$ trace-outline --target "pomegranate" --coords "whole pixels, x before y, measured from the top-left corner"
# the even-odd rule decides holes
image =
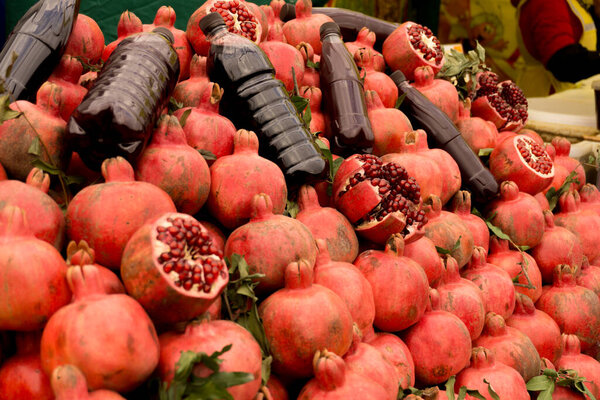
[[[286,42],[285,37],[282,30],[283,22],[279,17],[279,13],[282,5],[286,3],[282,0],[275,0],[275,1],[270,3],[274,4],[274,7],[264,4],[260,5],[261,9],[265,13],[268,23],[268,30],[266,40],[269,41],[275,41]]]
[[[207,56],[210,45],[199,26],[199,21],[207,14],[213,12],[218,12],[224,19],[230,32],[238,34],[249,39],[256,43],[261,42],[263,28],[261,24],[260,18],[256,13],[256,9],[250,7],[250,3],[243,0],[210,0],[205,2],[197,9],[192,14],[187,22],[186,35],[195,52],[200,55]]]
[[[455,125],[464,139],[472,150],[477,154],[483,149],[495,148],[497,144],[498,131],[494,123],[491,122],[478,117],[470,117],[470,111],[471,103],[469,98],[464,102],[459,102],[459,115]]]
[[[448,210],[459,216],[471,232],[473,236],[474,246],[482,247],[487,255],[489,248],[489,230],[485,221],[480,217],[471,213],[471,192],[464,190],[462,190],[457,192],[453,198]]]
[[[311,118],[309,128],[312,133],[321,133],[322,135],[327,137],[329,134],[327,125],[325,121],[325,116],[321,110],[322,96],[321,90],[315,86],[302,86],[300,89],[301,96],[309,100],[310,112]]]
[[[595,292],[600,297],[600,267],[594,265],[590,265],[586,257],[584,257],[582,262],[581,267],[576,279],[577,285],[582,286],[591,290]]]
[[[102,286],[102,282],[96,268],[73,266],[67,270],[67,279],[74,296],[74,302],[63,307],[52,316],[44,328],[41,344],[41,357],[44,370],[49,376],[55,368],[64,364],[72,364],[80,369],[85,376],[89,389],[105,389],[126,392],[135,388],[147,379],[157,366],[159,358],[159,344],[154,325],[141,306],[132,298],[123,294],[104,294]]]
[[[433,69],[430,65],[426,65],[416,68],[413,73],[415,82],[411,85],[415,88],[431,101],[435,105],[440,109],[455,123],[459,120],[459,99],[457,91],[454,85],[448,81],[443,79],[435,79],[435,73]]]
[[[317,249],[314,238],[308,228],[299,221],[282,215],[273,214],[273,206],[269,196],[265,194],[257,194],[252,201],[252,217],[250,222],[238,228],[231,233],[225,245],[224,256],[228,258],[237,253],[244,257],[249,266],[249,274],[260,273],[266,276],[259,279],[260,283],[256,289],[260,293],[272,292],[284,286],[284,275],[287,265],[292,262],[301,259],[307,260],[311,267],[315,264]]]
[[[505,141],[499,142],[490,155],[489,164],[490,170],[498,182],[509,180],[515,182],[521,192],[523,192],[534,195],[549,186],[554,176],[554,166],[552,161],[545,149],[527,136],[520,135],[516,135],[507,138]]]
[[[600,396],[600,363],[595,359],[587,355],[579,353],[581,350],[579,337],[571,334],[562,334],[563,350],[563,354],[557,362],[556,364],[557,368],[568,369],[572,369],[578,372],[578,375],[586,378],[585,384],[592,394],[597,398]]]
[[[369,282],[357,267],[348,262],[338,261],[333,261],[330,256],[325,239],[318,239],[316,240],[319,251],[314,269],[314,283],[321,285],[330,289],[338,295],[345,303],[350,313],[357,328],[362,332],[372,329],[372,325],[375,317],[375,308],[373,291]]]
[[[315,57],[314,50],[310,44],[306,42],[301,42],[295,47],[300,51],[302,55],[303,59],[305,65],[303,78],[302,82],[302,86],[314,86],[320,88],[320,77],[319,70],[312,65],[315,64]],[[313,111],[312,107],[310,111]]]
[[[176,14],[174,9],[170,6],[163,5],[156,12],[153,24],[143,25],[143,31],[151,31],[157,27],[166,27],[173,35],[174,39],[173,46],[178,56],[180,68],[179,75],[179,80],[187,79],[190,75],[190,65],[192,57],[194,53],[189,42],[185,31],[175,28]]]
[[[526,246],[530,248],[537,246],[541,242],[544,232],[544,217],[543,212],[539,204],[532,195],[520,191],[518,185],[511,181],[503,181],[500,186],[500,198],[493,201],[486,207],[486,214],[491,223],[502,230],[502,232],[509,236],[514,244],[518,246]]]
[[[424,314],[428,299],[428,283],[426,274],[416,262],[403,255],[404,249],[404,240],[400,234],[393,234],[387,243],[384,251],[376,250],[367,250],[358,255],[354,263],[367,279],[372,287],[375,303],[375,315],[374,324],[378,329],[389,332],[394,332],[402,330],[416,323]]]
[[[549,203],[544,193],[542,192],[538,192],[534,197],[544,212],[544,210],[546,210],[550,211],[550,208]]]
[[[192,215],[200,210],[208,198],[211,182],[210,170],[204,158],[193,148],[187,144],[184,132],[180,125],[179,121],[175,116],[163,115],[159,120],[150,142],[138,159],[135,170],[135,176],[137,180],[154,184],[166,192],[172,199],[178,211]]]
[[[404,249],[404,256],[405,256],[417,262],[424,270],[428,278],[429,286],[435,287],[443,274],[444,268],[434,243],[428,237],[422,236],[416,240],[406,243]]]
[[[10,119],[0,124],[0,162],[6,171],[9,177],[24,181],[33,167],[33,162],[38,159],[59,169],[65,171],[72,154],[68,147],[65,129],[67,124],[60,116],[63,100],[62,88],[55,83],[45,82],[37,91],[35,105],[25,100],[19,100],[10,104],[10,109],[23,113],[16,118]],[[31,151],[36,148],[40,151]]]
[[[578,192],[574,190],[562,194],[559,198],[558,203],[560,211],[555,213],[554,220],[555,225],[563,227],[574,233],[581,243],[583,253],[593,264],[600,256],[600,248],[597,244],[597,232],[600,232],[600,215],[592,211],[580,209],[580,196]]]
[[[227,239],[225,235],[217,225],[206,220],[199,220],[200,223],[206,228],[210,238],[213,244],[217,250],[224,252],[225,243],[226,239]]]
[[[104,36],[97,22],[92,18],[79,12],[73,27],[64,51],[65,54],[81,58],[84,63],[91,64],[97,64],[101,58],[105,44]]]
[[[203,352],[209,355],[216,351],[221,351],[226,345],[232,345],[231,349],[218,358],[224,361],[220,364],[220,371],[227,372],[245,372],[253,374],[255,379],[244,384],[228,388],[228,392],[237,400],[252,400],[259,390],[261,383],[261,369],[262,359],[260,346],[249,332],[239,325],[231,321],[225,320],[210,321],[206,318],[188,323],[182,332],[172,331],[166,332],[160,335],[160,360],[156,371],[161,380],[170,384],[173,380],[177,365],[183,351]],[[203,365],[196,365],[193,370],[194,376],[205,377],[213,372]]]
[[[555,163],[554,162],[556,158],[556,153],[554,148],[552,144],[546,144],[546,151],[549,155],[553,162],[555,171],[553,179],[550,185],[545,188],[541,193],[547,194],[552,188],[554,191],[558,191],[565,182],[568,177],[570,173],[564,165]],[[568,185],[568,190],[577,190],[579,185],[575,182],[573,182]],[[578,180],[576,175],[572,180]]]
[[[88,90],[78,83],[83,71],[83,67],[77,58],[67,55],[63,55],[59,63],[54,69],[47,81],[57,84],[62,90],[62,100],[59,115],[63,120],[68,121],[72,113],[79,105]]]
[[[385,61],[392,70],[401,70],[409,81],[415,79],[414,72],[417,67],[428,65],[432,68],[434,74],[438,73],[445,62],[444,51],[437,37],[435,37],[430,29],[414,22],[408,21],[402,24],[393,31],[385,40],[383,44],[382,51]]]
[[[545,229],[540,243],[531,250],[531,254],[535,260],[539,268],[542,275],[542,281],[547,284],[552,283],[553,272],[556,265],[563,264],[567,264],[575,267],[578,269],[581,267],[583,259],[583,253],[581,244],[577,236],[567,229],[560,226],[555,226],[554,221],[554,216],[550,210],[544,210]]]
[[[430,195],[425,201],[423,205],[426,217],[428,221],[423,228],[425,234],[437,247],[448,250],[453,258],[457,261],[459,268],[462,268],[469,260],[472,254],[474,245],[473,236],[468,227],[459,216],[453,213],[442,210],[442,206],[440,198],[434,195]]]
[[[44,241],[37,239],[30,230],[24,211],[19,207],[7,205],[0,212],[0,265],[2,269],[0,280],[0,330],[7,330],[28,331],[41,329],[49,318],[59,309],[69,303],[71,296],[65,277],[67,267],[65,262],[56,248]]]
[[[530,398],[524,379],[515,369],[511,368],[500,361],[496,362],[496,356],[492,350],[482,347],[477,347],[472,350],[471,361],[471,365],[460,372],[457,376],[454,388],[457,390],[463,385],[472,390],[477,390],[485,399],[492,400],[488,390],[489,384],[500,399],[529,400]],[[473,399],[475,398],[467,395],[466,399]]]
[[[456,374],[468,365],[472,347],[469,331],[463,322],[455,315],[440,308],[440,301],[438,291],[431,288],[429,296],[430,300],[427,312],[423,316],[415,325],[403,332],[403,340],[409,349],[415,363],[416,382],[423,385],[436,385],[445,381],[451,376]]]
[[[8,205],[16,206],[24,210],[26,214],[30,229],[35,237],[51,244],[58,250],[62,250],[65,236],[65,220],[64,215],[58,204],[47,194],[50,186],[50,176],[35,166],[29,173],[25,183],[18,180],[4,180],[0,181],[0,204],[4,207]]]
[[[388,398],[388,395],[383,387],[367,377],[355,373],[350,370],[342,358],[333,352],[324,349],[322,350],[317,350],[314,354],[312,365],[314,376],[302,389],[297,400],[340,400],[354,398],[359,398],[362,400],[380,400]]]
[[[517,131],[525,125],[528,117],[528,103],[521,89],[513,82],[509,80],[500,82],[497,74],[488,70],[477,75],[479,87],[471,107],[471,115],[493,122],[499,131]]]
[[[569,156],[571,149],[571,143],[567,138],[557,136],[552,139],[552,145],[556,151],[556,155],[554,161],[555,166],[560,166],[564,167],[568,175],[574,171],[576,173],[575,178],[578,182],[575,186],[576,189],[581,189],[586,182],[586,175],[582,164],[577,160]]]
[[[135,181],[133,168],[123,157],[107,158],[102,164],[101,169],[105,182],[88,186],[78,192],[69,204],[66,214],[67,232],[69,239],[77,241],[86,240],[96,252],[96,261],[114,270],[119,268],[124,247],[132,234],[146,222],[167,212],[176,212],[175,206],[168,194],[161,189],[149,183]]]
[[[407,346],[398,336],[388,333],[381,332],[376,334],[373,331],[373,335],[364,337],[363,340],[380,351],[386,359],[394,365],[399,381],[399,385],[401,389],[406,389],[410,386],[414,386],[415,380],[415,370],[413,358]]]
[[[312,0],[298,0],[295,5],[295,18],[285,22],[282,29],[287,42],[293,46],[295,46],[302,42],[306,42],[310,44],[316,54],[321,55],[320,27],[324,23],[333,21],[329,16],[322,14],[312,14]]]
[[[481,247],[475,246],[472,257],[466,268],[462,271],[462,276],[477,285],[480,290],[486,312],[493,312],[499,314],[505,319],[511,316],[515,307],[515,288],[511,278],[507,271],[486,261],[486,251]]]
[[[282,376],[295,377],[309,377],[312,373],[311,363],[313,355],[318,349],[329,349],[334,353],[341,356],[347,352],[352,342],[352,317],[344,301],[333,291],[318,284],[313,284],[313,272],[310,265],[305,259],[290,263],[285,270],[285,286],[265,299],[259,306],[259,315],[263,322],[265,333],[273,358],[273,370]]]
[[[581,347],[584,353],[595,356],[600,348],[600,300],[592,290],[576,285],[576,268],[563,264],[555,267],[553,279],[553,285],[545,291],[536,303],[536,307],[551,316],[558,325],[563,333],[577,335],[581,342]]]
[[[259,44],[260,48],[265,52],[273,65],[275,70],[275,77],[284,83],[286,90],[291,93],[294,88],[294,75],[297,83],[302,82],[305,68],[305,62],[301,53],[297,48],[287,43],[279,41],[266,41]]]
[[[580,209],[593,211],[600,216],[600,192],[598,188],[593,184],[587,182],[579,191],[581,201],[580,204]]]
[[[110,43],[105,46],[102,52],[101,58],[103,62],[106,62],[110,55],[121,41],[126,37],[143,31],[143,25],[141,20],[132,12],[126,9],[120,16],[117,26],[117,39]]]
[[[101,389],[88,393],[87,383],[85,377],[79,368],[71,364],[64,364],[55,368],[51,376],[51,383],[54,394],[56,400],[124,400],[126,399],[114,391]]]
[[[450,312],[460,318],[467,328],[473,341],[480,336],[484,325],[486,312],[485,306],[481,291],[477,285],[471,281],[460,276],[458,265],[455,259],[450,256],[444,256],[443,259],[445,269],[441,281],[436,288],[440,297],[440,309]]]
[[[207,75],[206,66],[207,58],[194,53],[191,59],[189,70],[189,78],[184,80],[180,80],[175,87],[173,92],[172,97],[183,105],[183,107],[197,107],[201,100],[203,95],[209,84],[209,79]]]
[[[373,66],[376,71],[385,72],[386,67],[384,58],[382,54],[374,49],[374,45],[376,41],[376,36],[375,32],[371,31],[364,25],[359,31],[354,42],[346,42],[345,44],[350,54],[354,56],[359,49],[365,49],[371,54]]]
[[[208,83],[206,88],[199,98],[199,102],[195,107],[179,109],[172,114],[178,118],[182,118],[183,114],[190,110],[189,114],[183,127],[188,144],[197,150],[203,150],[211,152],[217,159],[233,153],[233,145],[236,128],[230,120],[219,114],[219,103],[223,94],[223,90],[215,83]],[[208,164],[212,165],[213,161],[209,159]]]
[[[375,63],[374,59],[377,57],[374,51],[364,48],[360,48],[354,54],[354,59],[356,64],[360,69],[360,73],[364,80],[364,90],[373,90],[378,94],[384,107],[389,108],[395,108],[398,97],[398,89],[395,83],[388,75],[383,72],[378,71],[375,67]]]
[[[95,267],[98,271],[102,282],[102,286],[105,294],[112,294],[125,293],[125,289],[119,277],[109,269],[103,266],[94,263],[95,259],[95,253],[94,249],[90,248],[88,244],[84,239],[78,243],[71,241],[68,245],[66,250],[67,258],[67,264],[71,266],[81,266],[86,265]]]
[[[393,162],[383,163],[380,158],[370,154],[356,154],[347,158],[342,162],[334,179],[333,186],[333,195],[336,207],[355,227],[358,234],[369,240],[380,244],[384,243],[392,233],[401,232],[407,239],[416,233],[426,222],[423,212],[420,208],[420,189],[414,178],[408,175],[404,168]]]
[[[272,400],[289,400],[289,396],[287,391],[285,387],[279,378],[277,378],[275,374],[270,374],[269,379],[266,385],[272,398]],[[265,396],[265,400],[269,398]]]
[[[516,305],[514,313],[505,321],[507,325],[516,329],[528,336],[541,357],[545,357],[555,364],[562,354],[562,347],[561,332],[559,326],[548,314],[543,311],[536,309],[532,300],[525,295],[518,293],[516,299]]]
[[[492,236],[490,240],[490,251],[487,258],[487,262],[497,266],[506,271],[513,280],[517,279],[515,286],[515,291],[526,295],[536,302],[542,294],[542,280],[541,273],[534,258],[525,252],[509,249],[509,241]]]
[[[167,213],[137,229],[124,248],[121,266],[121,275],[128,294],[138,301],[156,323],[172,323],[189,320],[203,313],[223,291],[229,280],[227,268],[222,258],[223,253],[214,246],[207,231],[199,222],[189,215],[177,213]]]
[[[382,156],[389,153],[397,153],[405,151],[410,144],[404,143],[409,140],[405,138],[405,134],[413,130],[411,123],[408,118],[403,112],[396,108],[388,108],[383,104],[379,95],[376,91],[370,90],[366,90],[365,95],[368,117],[371,122],[372,129],[374,136],[374,143],[372,153],[378,156]]]

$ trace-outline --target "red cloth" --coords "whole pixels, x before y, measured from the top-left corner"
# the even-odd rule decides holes
[[[583,33],[583,28],[578,18],[571,10],[566,0],[529,0],[522,6],[519,24],[524,44],[530,54],[544,65],[546,65],[548,61],[555,52],[566,46],[578,43]]]

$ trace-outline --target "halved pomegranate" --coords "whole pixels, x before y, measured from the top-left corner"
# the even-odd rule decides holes
[[[409,175],[403,167],[393,162],[385,163],[378,157],[370,154],[355,154],[346,159],[340,166],[333,183],[333,195],[336,207],[339,211],[343,213],[354,226],[358,234],[375,243],[384,244],[392,233],[402,233],[406,240],[413,236],[427,222],[424,213],[421,209],[420,188],[415,179]]]
[[[208,230],[195,219],[187,214],[175,213],[166,213],[138,229],[128,241],[124,251],[121,266],[121,275],[128,294],[139,302],[155,322],[172,323],[189,320],[206,311],[227,285],[229,277],[227,267],[223,259],[223,252],[213,244]]]

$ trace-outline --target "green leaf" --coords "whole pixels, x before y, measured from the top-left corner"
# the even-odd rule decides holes
[[[184,106],[185,105],[181,102],[177,101],[174,97],[170,97],[168,105],[168,113],[171,114],[177,110],[183,108]]]
[[[565,179],[561,185],[558,190],[552,187],[548,190],[546,194],[546,198],[548,201],[551,211],[554,210],[558,202],[558,200],[563,194],[568,192],[572,183],[579,184],[579,180],[577,178],[577,174],[574,169]]]
[[[310,60],[307,60],[306,63],[306,67],[315,69],[316,70],[320,70],[320,62],[314,62]]]
[[[43,153],[43,150],[41,142],[39,136],[36,136],[28,149],[28,154],[33,155],[39,157],[41,157]]]
[[[18,117],[23,113],[15,111],[10,108],[10,96],[7,94],[0,96],[0,126],[4,122]]]
[[[528,391],[541,391],[546,390],[553,385],[554,380],[550,377],[546,375],[540,375],[532,378],[527,382],[526,386]]]
[[[445,390],[447,394],[448,400],[455,400],[455,388],[454,390],[456,378],[453,374],[446,382],[445,385]]]
[[[459,236],[452,249],[447,249],[437,246],[436,247],[437,252],[440,254],[447,255],[451,254],[459,249],[461,244],[461,237],[463,236]]]
[[[184,111],[179,119],[180,126],[183,128],[185,126],[187,119],[189,116],[192,110],[193,109],[189,108]]]
[[[488,400],[477,390],[471,389],[467,389],[466,393],[470,396],[479,399],[484,400]],[[495,400],[498,400],[497,397],[495,398],[490,394]]]
[[[466,398],[467,390],[466,386],[461,386],[458,393],[458,397],[457,400],[463,400]]]
[[[483,157],[488,156],[492,153],[493,149],[494,148],[483,148],[479,150],[478,155],[478,156]]]
[[[270,377],[271,371],[272,360],[273,360],[272,356],[269,356],[262,359],[261,372],[262,386],[266,385]]]
[[[216,155],[210,151],[209,150],[201,149],[197,149],[198,152],[203,156],[205,160],[209,161],[213,161],[217,159]]]
[[[543,391],[538,394],[537,400],[552,400],[552,397],[554,390],[555,387],[554,384],[548,389]]]
[[[407,95],[406,91],[405,93],[402,93],[398,98],[393,108],[400,109],[401,105],[405,99]]]
[[[244,372],[216,372],[210,376],[210,380],[218,387],[222,388],[226,388],[230,387],[244,384],[254,380],[254,375],[250,373]]]
[[[484,379],[484,383],[486,383],[488,387],[487,389],[489,393],[493,400],[500,400],[498,395],[494,390],[492,387],[491,383],[486,379]],[[486,399],[484,398],[483,398],[484,400]]]
[[[298,203],[288,199],[286,203],[286,207],[283,214],[292,218],[296,218],[297,215],[299,211],[299,207]]]

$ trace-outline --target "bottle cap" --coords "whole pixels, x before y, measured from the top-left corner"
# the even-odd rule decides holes
[[[326,22],[321,25],[320,30],[320,38],[323,39],[326,35],[334,33],[341,35],[341,32],[339,27],[337,23],[333,22]]]
[[[206,36],[210,32],[215,28],[219,26],[226,26],[223,17],[219,13],[215,12],[211,12],[202,18],[199,23],[199,27]]]
[[[396,85],[397,86],[398,86],[407,80],[405,76],[401,70],[396,70],[389,75],[390,77]]]
[[[296,17],[295,12],[295,6],[289,3],[286,3],[281,7],[279,17],[281,21],[286,22],[295,18]]]
[[[152,30],[153,33],[157,33],[160,34],[172,44],[173,44],[175,39],[173,34],[168,28],[164,27],[157,27]]]

